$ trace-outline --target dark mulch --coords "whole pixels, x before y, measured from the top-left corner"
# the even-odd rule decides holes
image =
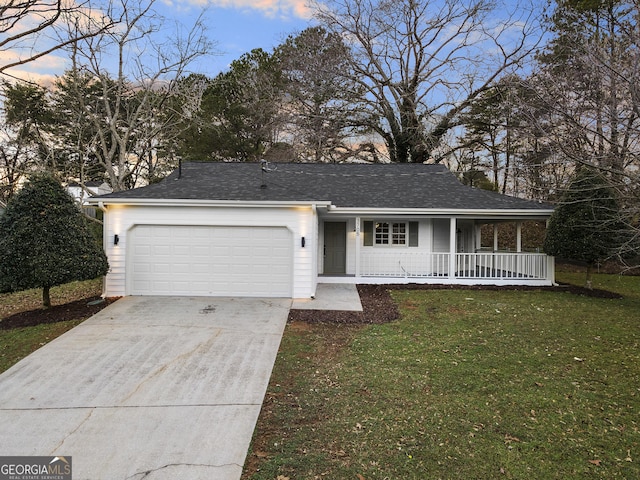
[[[357,287],[363,308],[363,312],[343,311],[315,310],[291,310],[289,314],[288,321],[300,321],[310,323],[317,323],[368,324],[385,323],[393,321],[399,317],[399,311],[397,306],[391,298],[388,285],[357,285]]]
[[[502,291],[506,290],[521,291],[548,291],[565,292],[577,295],[608,299],[622,299],[621,295],[609,291],[596,289],[590,290],[586,288],[569,284],[562,284],[550,287],[505,286],[469,286],[434,284],[391,284],[387,285],[357,285],[358,290],[363,308],[363,312],[313,310],[291,310],[288,318],[288,322],[299,321],[310,323],[370,324],[379,324],[391,322],[399,318],[399,309],[389,294],[389,290],[487,290]]]
[[[502,291],[506,290],[517,291],[547,291],[564,292],[584,296],[608,299],[619,299],[623,298],[620,294],[600,289],[589,289],[571,284],[560,283],[559,285],[548,287],[522,286],[507,286],[485,285],[466,286],[437,284],[433,285],[410,284],[404,285],[387,285],[389,289],[433,290],[483,290]]]
[[[6,330],[48,323],[53,323],[71,320],[83,320],[90,317],[118,299],[116,298],[106,298],[102,302],[92,305],[89,303],[100,301],[101,297],[91,297],[60,305],[55,305],[47,309],[39,309],[21,312],[12,315],[5,318],[0,321],[0,330]]]

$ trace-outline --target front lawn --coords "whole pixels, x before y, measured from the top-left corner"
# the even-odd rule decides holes
[[[561,292],[440,290],[398,290],[391,293],[401,308],[402,318],[390,324],[361,326],[313,325],[297,322],[287,326],[244,473],[244,479],[438,479],[507,478],[530,479],[640,478],[640,277],[596,276],[593,287],[615,290],[626,296],[621,300],[591,298]],[[583,277],[559,274],[559,280],[582,284]]]
[[[20,292],[0,294],[0,373],[5,371],[18,361],[78,324],[99,310],[105,305],[88,306],[87,302],[100,296],[102,288],[102,278],[94,280],[68,283],[51,289],[52,308],[46,310],[42,309],[42,292],[38,289],[27,290]]]

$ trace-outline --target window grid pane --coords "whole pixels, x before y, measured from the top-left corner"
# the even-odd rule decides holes
[[[375,234],[375,243],[378,245],[385,245],[389,244],[389,223],[376,223]]]
[[[392,227],[392,245],[406,245],[406,223],[394,223]]]

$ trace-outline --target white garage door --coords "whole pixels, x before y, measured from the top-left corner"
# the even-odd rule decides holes
[[[292,293],[292,244],[289,230],[282,227],[164,226],[135,226],[130,233],[128,249],[129,293],[135,295],[258,296],[273,297],[290,297]]]

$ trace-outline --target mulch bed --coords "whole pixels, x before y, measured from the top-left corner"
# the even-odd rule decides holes
[[[291,310],[288,319],[289,322],[298,321],[313,323],[370,324],[391,322],[399,317],[399,311],[397,306],[390,297],[388,285],[357,285],[358,291],[363,308],[363,312],[345,311],[319,310]]]
[[[5,318],[0,321],[0,330],[6,330],[43,324],[54,323],[70,320],[82,320],[88,318],[112,303],[118,298],[106,298],[102,301],[95,304],[90,304],[102,300],[100,296],[96,296],[75,301],[60,305],[55,305],[46,309],[42,308],[33,310],[16,313]]]
[[[300,321],[310,323],[368,324],[379,324],[386,323],[396,320],[400,314],[397,306],[389,294],[389,290],[487,290],[502,291],[506,290],[523,291],[548,291],[565,292],[578,295],[609,299],[622,299],[621,295],[609,291],[596,289],[590,290],[586,288],[568,284],[562,284],[550,287],[504,286],[470,286],[430,284],[390,284],[388,285],[357,285],[358,290],[363,308],[363,312],[315,310],[291,310],[288,318],[288,322]]]

